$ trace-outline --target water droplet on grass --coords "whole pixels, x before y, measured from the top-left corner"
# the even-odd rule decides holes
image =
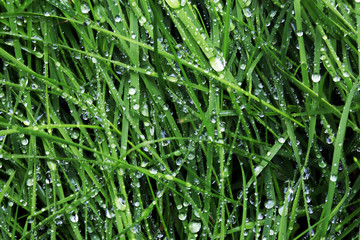
[[[313,82],[317,83],[318,82],[321,80],[321,76],[318,74],[313,74],[311,78]]]
[[[193,160],[195,157],[196,156],[192,153],[191,152],[188,156],[188,160]]]
[[[297,34],[298,37],[302,37],[303,35],[303,31],[298,31]]]
[[[116,16],[114,20],[116,21],[114,22],[120,22],[122,20],[121,16]]]
[[[138,110],[140,108],[139,104],[135,104],[133,107],[134,110]]]
[[[284,216],[282,215],[287,216],[287,208],[284,209],[284,206],[280,206],[282,207],[279,207],[278,212],[281,216]]]
[[[24,146],[26,146],[28,144],[29,140],[26,138],[25,138],[21,140],[21,144]]]
[[[153,168],[151,170],[150,168],[150,173],[153,174],[157,174],[157,170]]]
[[[177,0],[166,0],[166,1],[169,6],[170,7],[174,9],[180,8],[180,6],[181,6],[179,1]]]
[[[139,20],[139,22],[141,26],[145,23],[146,23],[147,20],[146,19],[143,15]]]
[[[124,200],[124,199],[121,198],[121,197],[118,197],[118,199],[117,197],[115,201],[115,205],[120,211],[124,211],[126,208],[126,204]]]
[[[339,76],[335,76],[333,79],[334,82],[339,82],[341,78]]]
[[[90,9],[88,5],[84,3],[84,5],[83,3],[80,7],[81,11],[83,14],[87,14],[90,10]]]
[[[32,178],[29,178],[26,183],[28,187],[29,185],[29,187],[33,186],[34,182]]]
[[[107,209],[106,210],[106,217],[110,219],[114,217],[115,215],[115,213]]]
[[[70,217],[71,222],[75,223],[78,222],[79,218],[77,214],[73,215]]]
[[[243,12],[245,16],[245,17],[249,18],[252,17],[252,13],[249,8],[245,8],[244,10],[243,8]]]
[[[179,220],[184,221],[186,219],[187,215],[183,213],[180,213],[178,216]]]
[[[274,207],[275,205],[275,201],[273,200],[269,200],[265,202],[265,208],[270,209]]]
[[[225,59],[223,57],[219,56],[215,57],[215,56],[210,59],[210,64],[213,69],[218,72],[220,72],[224,70],[225,66]]]
[[[29,126],[30,125],[30,121],[28,120],[24,120],[24,122],[23,122],[25,126]]]
[[[318,167],[325,168],[327,164],[326,163],[324,160],[320,160],[322,161],[319,161],[318,165],[320,166]]]
[[[48,164],[48,166],[50,169],[51,170],[55,171],[56,169],[56,164],[53,162],[50,161],[46,164]]]
[[[201,223],[199,222],[190,222],[189,225],[189,230],[191,233],[195,233],[199,232],[199,231],[201,227]]]
[[[132,87],[129,89],[129,95],[134,95],[136,92],[136,88]]]
[[[330,177],[330,181],[335,182],[337,181],[337,176],[335,175],[331,175]]]
[[[279,142],[283,144],[284,142],[285,144],[285,139],[282,137],[281,136],[278,140]]]
[[[166,177],[164,178],[170,181],[171,181],[175,178],[174,177],[168,174],[167,174],[163,177]]]

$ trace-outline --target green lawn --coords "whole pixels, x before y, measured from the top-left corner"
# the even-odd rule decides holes
[[[360,84],[360,0],[164,0],[0,0],[0,239],[137,239],[314,239],[325,240],[360,239]]]

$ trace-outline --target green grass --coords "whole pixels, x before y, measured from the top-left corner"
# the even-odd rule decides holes
[[[360,2],[343,0],[267,0],[263,1],[221,0],[217,1],[91,0],[24,0],[4,1],[0,2],[0,170],[0,239],[280,239],[360,239],[360,162],[359,126],[360,118]]]

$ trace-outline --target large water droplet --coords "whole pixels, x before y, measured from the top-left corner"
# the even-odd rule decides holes
[[[107,209],[106,210],[106,217],[110,219],[114,217],[115,215],[115,213]]]
[[[25,146],[28,144],[29,140],[26,138],[25,138],[21,140],[21,144]]]
[[[338,82],[342,79],[338,76],[335,76],[333,79],[334,82]]]
[[[192,153],[191,152],[188,156],[188,160],[193,160],[195,157],[196,156]]]
[[[138,110],[140,108],[139,104],[135,104],[133,107],[134,110]]]
[[[90,9],[88,5],[84,3],[84,5],[83,3],[80,7],[81,11],[83,14],[87,14],[90,10]]]
[[[330,181],[335,182],[337,181],[337,176],[335,175],[331,175],[330,177]]]
[[[224,70],[225,66],[225,59],[223,57],[219,56],[215,57],[215,56],[210,59],[210,64],[213,69],[218,72],[220,72]]]
[[[119,197],[115,199],[115,205],[120,211],[124,211],[126,208],[126,204],[123,198]]]
[[[33,186],[34,183],[33,178],[29,178],[26,183],[28,187],[29,185],[29,187]]]
[[[189,225],[189,230],[191,233],[195,233],[199,232],[199,231],[201,227],[201,222],[197,222],[193,221],[195,222],[190,222]]]
[[[311,76],[312,81],[316,83],[320,81],[321,80],[321,76],[318,74],[312,74],[312,78]]]
[[[278,212],[281,216],[287,216],[287,208],[284,209],[284,206],[280,206],[282,207],[279,207]]]
[[[326,163],[324,160],[320,160],[322,161],[319,161],[318,165],[320,166],[318,167],[325,168],[327,164]]]
[[[48,161],[47,163],[49,168],[51,169],[49,170],[55,171],[56,169],[57,168],[55,163],[51,161]]]
[[[157,174],[157,170],[153,168],[151,168],[150,171],[151,174]]]
[[[136,92],[136,88],[132,87],[129,89],[129,95],[134,95]]]
[[[273,200],[269,200],[265,202],[265,208],[270,209],[274,207],[275,205],[275,201]]]
[[[252,17],[252,13],[249,8],[245,8],[244,10],[243,8],[243,12],[245,16],[245,17],[249,18]]]
[[[146,23],[147,20],[146,19],[143,15],[139,20],[139,22],[141,26],[145,23]]]
[[[176,9],[181,7],[179,6],[181,6],[179,1],[177,0],[166,0],[167,3],[171,8]]]
[[[114,22],[120,22],[122,20],[121,16],[116,16],[114,20],[116,21]]]
[[[73,215],[70,217],[71,222],[75,223],[78,222],[79,218],[77,214]]]
[[[184,221],[186,219],[187,215],[184,213],[180,213],[178,216],[179,220]]]

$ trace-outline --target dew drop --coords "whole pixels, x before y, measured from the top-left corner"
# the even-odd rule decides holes
[[[287,208],[284,209],[284,206],[280,206],[282,207],[279,207],[278,212],[282,217],[284,213],[284,216],[288,215],[287,214]]]
[[[134,95],[136,92],[136,88],[132,87],[129,89],[129,95]]]
[[[222,57],[220,56],[216,56],[218,57],[214,57],[210,58],[210,64],[213,69],[218,72],[220,72],[224,70],[225,66],[225,59]]]
[[[250,18],[252,17],[252,14],[249,8],[245,8],[244,10],[243,8],[243,12],[245,16],[245,17]]]
[[[339,82],[341,78],[339,76],[335,76],[333,79],[334,82]]]
[[[83,3],[80,7],[81,11],[83,14],[87,14],[90,10],[90,9],[88,5],[84,3],[84,5]]]
[[[141,26],[145,23],[146,23],[147,20],[146,19],[143,15],[139,20],[139,22]]]
[[[116,16],[114,20],[116,21],[114,22],[120,22],[122,20],[121,16]]]
[[[167,174],[163,177],[166,177],[164,178],[170,181],[171,181],[175,178],[174,177],[168,174]]]
[[[321,80],[321,76],[318,74],[313,74],[311,77],[312,81],[316,83],[320,81]]]
[[[115,213],[107,209],[106,210],[106,217],[110,219],[114,217],[115,215]]]
[[[24,122],[23,122],[25,126],[29,126],[30,125],[30,121],[28,120],[24,120]]]
[[[139,104],[135,104],[133,107],[134,110],[138,110],[140,108]]]
[[[272,209],[275,205],[275,201],[273,200],[269,200],[265,202],[265,208],[270,209]]]
[[[196,156],[192,153],[191,152],[188,156],[188,160],[193,160],[195,157]]]
[[[47,161],[48,167],[51,169],[49,170],[55,171],[56,169],[56,164],[53,162],[49,161],[48,163]]]
[[[34,183],[33,178],[29,178],[26,183],[28,187],[34,186],[33,185]]]
[[[179,166],[183,163],[183,159],[181,158],[177,158],[176,161],[176,165]]]
[[[281,136],[278,140],[281,144],[285,143],[285,139],[282,137]]]
[[[331,175],[330,177],[330,181],[335,182],[337,181],[337,176],[335,175]]]
[[[193,221],[195,222],[190,222],[189,225],[189,230],[191,233],[195,233],[199,232],[199,231],[201,227],[201,223],[199,222],[197,222]]]
[[[166,0],[167,3],[171,8],[176,9],[181,7],[179,6],[181,6],[179,1],[177,0]]]
[[[120,211],[124,211],[126,208],[126,204],[123,198],[119,197],[115,200],[115,205]]]
[[[21,140],[21,144],[24,146],[26,146],[28,144],[29,140],[26,138],[25,138]]]
[[[79,218],[77,214],[73,215],[70,217],[71,222],[75,223],[78,222]]]
[[[318,164],[320,168],[325,168],[327,164],[326,163],[324,160],[321,160],[321,162],[320,160]]]
[[[151,174],[157,174],[157,170],[153,168],[151,168],[150,171]]]
[[[178,216],[179,220],[184,221],[186,219],[187,215],[184,213],[180,213]]]

